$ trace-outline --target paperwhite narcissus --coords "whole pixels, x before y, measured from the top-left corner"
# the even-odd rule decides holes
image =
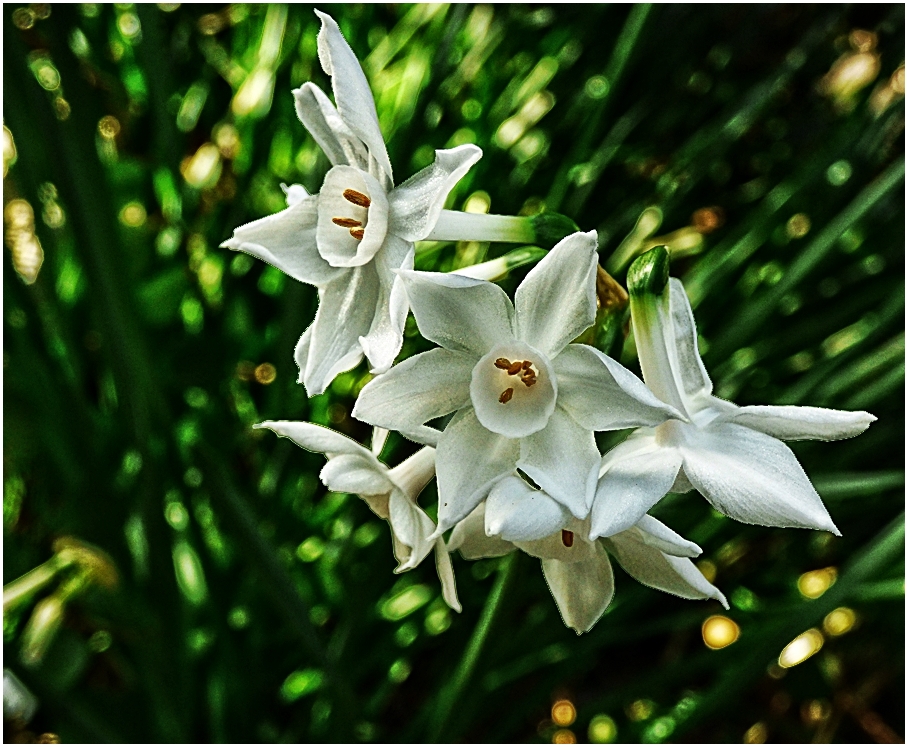
[[[331,76],[336,107],[316,85],[308,82],[294,92],[298,116],[332,163],[318,195],[309,195],[299,184],[290,189],[287,210],[240,227],[222,246],[248,253],[267,262],[299,281],[317,286],[320,301],[315,320],[299,341],[295,354],[302,382],[310,395],[321,394],[337,374],[356,365],[365,353],[375,372],[387,371],[400,349],[408,304],[395,269],[413,267],[413,242],[428,237],[438,221],[450,190],[483,154],[474,144],[436,151],[436,161],[396,188],[371,92],[360,65],[332,17],[316,11],[323,24],[318,37],[318,53],[323,69]]]
[[[636,525],[613,536],[593,541],[589,541],[589,520],[580,521],[564,513],[564,509],[542,491],[534,490],[517,476],[509,476],[495,485],[488,498],[454,528],[448,546],[450,552],[457,550],[468,560],[505,555],[517,548],[541,559],[543,574],[565,623],[579,634],[590,630],[609,606],[614,594],[614,578],[606,549],[630,575],[643,584],[688,599],[715,599],[728,606],[723,594],[706,580],[689,558],[698,556],[702,550],[650,516],[643,516]]]
[[[513,304],[501,288],[488,282],[448,274],[400,271],[421,335],[442,346],[408,359],[365,385],[354,407],[353,416],[371,424],[412,434],[430,420],[456,412],[436,443],[439,502],[437,535],[466,517],[498,481],[519,468],[578,519],[588,516],[600,458],[593,431],[658,424],[679,413],[655,397],[632,373],[590,346],[569,343],[593,324],[596,311],[595,285],[597,261],[595,232],[573,234],[559,242],[525,278],[517,290]]]
[[[376,515],[388,521],[391,528],[394,554],[399,563],[397,573],[415,568],[434,548],[436,555],[436,564],[445,600],[449,606],[459,612],[461,608],[457,597],[452,566],[443,538],[429,539],[436,525],[418,505],[417,497],[435,474],[435,449],[425,447],[399,465],[390,469],[377,459],[376,454],[349,438],[328,428],[308,422],[288,421],[267,421],[253,427],[267,428],[310,451],[324,454],[329,460],[319,475],[322,481],[331,491],[358,494]],[[380,438],[373,444],[375,453],[380,451]]]
[[[682,414],[654,428],[641,428],[603,457],[592,513],[592,537],[606,537],[634,525],[666,493],[698,489],[719,512],[742,522],[767,526],[814,528],[840,534],[794,454],[781,440],[835,440],[853,437],[863,432],[876,418],[869,413],[794,406],[739,406],[712,395],[712,383],[699,356],[696,329],[690,305],[680,280],[668,278],[668,255],[661,246],[637,259],[628,275],[633,331],[645,383],[661,399]]]

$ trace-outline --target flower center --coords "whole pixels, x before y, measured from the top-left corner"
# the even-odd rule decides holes
[[[536,384],[537,382],[538,371],[530,360],[516,361],[512,362],[503,357],[499,357],[494,362],[494,367],[507,372],[508,377],[515,377],[528,388]],[[502,405],[510,402],[514,394],[514,387],[508,387],[503,391],[499,397],[499,401]]]
[[[356,190],[347,188],[343,193],[343,198],[347,201],[366,210],[366,215],[363,222],[354,218],[342,217],[333,217],[332,222],[340,227],[349,229],[350,235],[355,239],[360,241],[364,238],[365,230],[365,225],[368,221],[368,209],[371,204],[371,199],[366,195]]]

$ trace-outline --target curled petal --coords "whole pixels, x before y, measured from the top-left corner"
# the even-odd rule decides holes
[[[579,634],[590,631],[610,604],[614,594],[614,579],[612,569],[606,551],[597,543],[595,552],[591,558],[579,563],[567,563],[558,560],[542,559],[543,575],[556,602],[564,623]]]
[[[506,541],[529,541],[541,539],[557,532],[570,522],[570,513],[562,506],[542,491],[534,489],[519,477],[511,476],[505,478],[494,486],[486,501],[485,518],[485,531],[488,535],[497,536]]]
[[[862,411],[845,411],[814,407],[794,406],[747,406],[738,408],[729,415],[718,417],[714,423],[726,422],[745,426],[781,440],[816,440],[831,441],[854,437],[866,430],[877,418],[869,413]]]
[[[389,502],[389,520],[393,533],[401,543],[407,547],[406,557],[397,556],[400,565],[395,572],[402,572],[416,567],[433,549],[436,543],[427,539],[436,527],[425,512],[400,489],[391,490]]]
[[[509,553],[515,549],[514,545],[498,537],[490,537],[485,534],[485,502],[478,505],[468,516],[457,524],[452,531],[448,545],[448,549],[451,553],[458,549],[465,560],[474,560],[484,558],[499,557]]]
[[[330,459],[323,468],[320,474],[321,481],[332,491],[368,496],[379,495],[389,493],[394,486],[387,476],[387,469],[375,460],[371,453],[367,455],[353,454],[343,454]]]
[[[455,579],[450,554],[443,541],[439,539],[435,542],[436,564],[437,570],[442,587],[442,594],[445,601],[449,607],[457,612],[461,612],[462,609],[457,596]]]
[[[306,83],[294,92],[295,106],[298,117],[328,158],[332,165],[351,165],[366,171],[369,167],[369,158],[367,149],[363,143],[350,129],[343,120],[337,110],[322,90],[313,83]]]
[[[389,226],[391,231],[409,241],[426,239],[438,220],[450,191],[482,155],[481,149],[474,145],[466,144],[447,150],[436,150],[435,162],[419,172],[393,190],[389,196],[390,215]]]
[[[252,426],[256,428],[268,428],[280,436],[288,438],[303,448],[313,452],[325,454],[329,458],[343,454],[360,456],[364,457],[371,456],[371,452],[352,439],[329,428],[309,422],[291,421],[268,421]],[[375,464],[379,464],[376,459]]]
[[[634,526],[640,535],[642,542],[668,555],[690,558],[699,556],[703,551],[700,547],[679,535],[664,524],[653,517],[646,515]]]

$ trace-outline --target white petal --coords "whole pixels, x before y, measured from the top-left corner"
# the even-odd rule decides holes
[[[519,441],[505,438],[486,429],[477,421],[473,408],[469,407],[459,411],[446,427],[438,444],[436,458],[437,481],[439,494],[437,534],[447,530],[466,517],[487,495],[492,486],[501,478],[513,473],[519,454]]]
[[[597,261],[597,239],[595,230],[588,233],[575,233],[561,240],[526,276],[515,293],[516,329],[518,338],[538,348],[550,357],[554,357],[571,341],[592,325],[595,320],[596,308],[595,286]]]
[[[614,556],[624,570],[642,584],[686,599],[717,599],[727,609],[728,605],[723,594],[709,582],[689,559],[667,555],[646,543],[635,527],[600,541]]]
[[[306,198],[310,196],[309,193],[303,185],[295,184],[288,186],[282,183],[281,187],[285,194],[288,207],[290,207],[302,201]]]
[[[247,253],[266,262],[297,280],[309,284],[320,286],[339,276],[342,271],[332,267],[320,256],[316,248],[317,195],[305,198],[285,210],[236,228],[233,237],[222,243],[222,247]]]
[[[513,307],[505,292],[498,286],[488,282],[449,274],[408,271],[401,271],[409,299],[420,333],[427,339],[450,350],[473,353],[477,358],[485,354],[497,344],[513,341],[512,327]]]
[[[393,532],[400,542],[408,548],[407,557],[397,557],[400,564],[395,572],[402,572],[416,567],[434,548],[435,542],[427,539],[435,530],[435,525],[425,512],[413,501],[406,496],[403,491],[396,489],[391,492],[389,502],[390,515],[389,520]]]
[[[483,558],[500,557],[511,552],[516,548],[513,544],[496,537],[488,537],[485,532],[485,501],[479,505],[463,520],[454,527],[448,543],[448,550],[452,552],[459,550],[463,558],[467,560],[475,560]]]
[[[442,594],[444,599],[448,606],[457,612],[461,612],[462,609],[457,596],[455,579],[450,554],[443,541],[440,539],[435,542],[436,562],[436,567],[442,587]]]
[[[669,298],[677,365],[676,374],[682,392],[687,401],[692,402],[699,398],[706,397],[712,393],[712,383],[699,355],[696,326],[691,307],[682,283],[676,278],[670,278],[668,285]]]
[[[470,386],[470,397],[479,420],[489,430],[509,438],[522,438],[545,428],[555,409],[558,393],[555,373],[549,361],[542,353],[531,346],[517,341],[495,346],[477,362],[472,371]],[[512,375],[500,367],[505,359],[514,367],[530,364],[527,371],[521,370]],[[523,380],[521,374],[529,374],[534,378]]]
[[[412,429],[403,429],[398,431],[403,437],[416,443],[425,446],[437,447],[438,441],[442,432],[435,428],[427,426],[419,426]]]
[[[297,348],[296,359],[301,371],[300,379],[311,397],[322,393],[338,373],[351,369],[362,359],[362,350],[359,338],[367,333],[371,325],[379,290],[379,282],[374,268],[368,265],[345,271],[341,276],[319,290],[320,303],[309,335],[308,346],[304,346],[302,338]]]
[[[326,175],[319,193],[316,238],[319,253],[332,267],[354,267],[363,265],[371,261],[383,246],[387,235],[388,207],[387,198],[383,188],[371,175],[353,166],[334,166]],[[343,196],[348,189],[364,194],[372,202],[368,208],[352,203]],[[355,238],[350,228],[336,224],[335,219],[351,219],[359,222],[364,232],[362,240]]]
[[[584,518],[588,513],[595,486],[600,461],[600,457],[592,431],[580,425],[564,409],[556,408],[544,429],[520,440],[520,460],[517,466],[554,499],[569,509],[575,517]]]
[[[332,77],[332,86],[338,111],[346,124],[367,146],[371,155],[386,175],[388,182],[393,181],[392,171],[379,125],[373,97],[360,63],[341,33],[334,19],[322,12],[314,10],[323,23],[318,38],[318,52],[320,61],[325,72]]]
[[[369,163],[368,151],[363,143],[344,122],[337,110],[320,88],[312,83],[306,83],[300,88],[293,91],[297,115],[302,123],[310,133],[333,165],[350,165],[368,171]]]
[[[303,448],[313,452],[325,454],[329,458],[343,454],[363,456],[372,456],[370,451],[352,439],[329,428],[313,423],[297,421],[267,421],[253,426],[253,428],[268,428],[280,436],[288,438]]]
[[[504,479],[495,485],[486,500],[485,529],[487,534],[509,541],[528,541],[540,539],[560,531],[570,520],[570,513],[562,506],[542,491],[534,489],[519,477],[511,476]]]
[[[402,268],[411,270],[415,253],[412,244],[392,235],[388,235],[383,248],[375,258],[375,268],[380,282],[380,292],[372,325],[368,334],[360,339],[363,350],[372,367],[371,372],[376,375],[387,371],[400,351],[403,343],[403,332],[409,306],[402,278],[391,270]],[[403,257],[399,258],[402,250]]]
[[[802,527],[826,530],[840,535],[818,495],[791,450],[779,440],[740,425],[720,424],[698,432],[680,447],[684,462],[683,468],[689,480],[710,502],[716,509],[732,518],[749,524],[784,527]]]
[[[388,476],[404,493],[415,505],[417,498],[424,488],[435,477],[435,448],[426,447],[418,451],[389,471]]]
[[[606,537],[627,529],[638,523],[644,516],[670,489],[679,471],[682,457],[676,448],[659,446],[654,437],[632,437],[617,446],[603,458],[602,469],[591,512],[592,522],[591,538]]]
[[[407,359],[371,381],[361,390],[352,413],[353,417],[368,423],[393,430],[413,430],[430,420],[447,414],[469,404],[469,379],[474,362],[471,356],[437,348]]]
[[[781,440],[821,440],[828,441],[851,438],[865,431],[877,418],[869,413],[861,411],[853,412],[814,407],[792,406],[747,406],[739,408],[731,415],[721,416],[715,422],[727,422],[745,426]]]
[[[614,581],[612,569],[605,550],[597,544],[597,551],[592,559],[579,563],[568,564],[557,560],[543,560],[542,565],[544,577],[557,604],[564,623],[579,634],[591,630],[610,604],[614,594]]]
[[[382,465],[378,464],[371,454],[365,455],[344,454],[330,458],[320,473],[320,480],[332,491],[367,496],[382,495],[390,492],[394,487],[387,475],[387,469]]]
[[[580,423],[591,430],[599,431],[658,425],[670,417],[683,418],[679,412],[659,399],[632,373],[615,361],[594,348],[579,344],[567,345],[553,362],[558,380],[558,404],[563,407]]]
[[[644,543],[666,554],[678,557],[685,557],[690,558],[699,556],[703,551],[700,547],[679,535],[664,524],[653,517],[646,515],[634,526],[639,531],[641,539]]]
[[[423,169],[393,190],[389,195],[390,216],[389,227],[392,232],[412,242],[425,239],[437,222],[450,191],[482,155],[481,149],[474,145],[466,144],[447,150],[437,150],[434,163]]]
[[[585,522],[580,522],[572,518],[560,530],[541,539],[528,541],[515,541],[514,544],[529,555],[545,560],[557,560],[566,564],[575,564],[589,561],[596,558],[598,543],[587,541],[588,528],[584,526]],[[573,533],[570,538],[567,532]]]
[[[374,456],[378,457],[385,446],[390,431],[384,428],[374,427],[373,431],[370,451]]]

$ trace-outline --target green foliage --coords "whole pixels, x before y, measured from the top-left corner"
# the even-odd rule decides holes
[[[485,155],[455,189],[447,207],[460,208],[478,191],[499,214],[565,214],[584,230],[598,229],[603,264],[620,281],[635,256],[664,244],[695,306],[704,357],[719,395],[743,404],[797,404],[871,410],[880,420],[854,441],[793,445],[844,536],[745,526],[718,516],[694,494],[667,497],[655,513],[705,550],[700,566],[729,597],[741,639],[720,651],[705,647],[700,627],[719,605],[674,599],[618,575],[616,600],[592,633],[579,638],[563,625],[535,562],[454,562],[463,613],[447,611],[431,561],[396,579],[387,528],[356,497],[326,493],[316,479],[323,460],[250,425],[265,419],[311,420],[368,442],[369,429],[348,415],[368,376],[365,366],[339,378],[325,395],[307,400],[290,353],[316,311],[316,292],[267,266],[218,248],[236,226],[283,208],[282,182],[318,191],[328,162],[297,120],[290,91],[308,80],[329,88],[316,56],[317,19],[308,6],[4,5],[4,219],[4,583],[49,560],[56,537],[76,536],[108,552],[120,575],[115,589],[96,583],[65,602],[39,667],[21,664],[23,630],[47,589],[4,620],[5,660],[42,701],[31,730],[57,732],[64,742],[321,741],[548,741],[572,736],[593,742],[900,741],[903,720],[904,172],[904,10],[902,6],[350,5],[330,8],[364,66],[399,182],[430,162],[433,149],[475,142]],[[418,246],[418,267],[442,270],[504,255],[509,246]],[[823,650],[790,670],[774,664],[784,646],[811,627],[824,632]],[[835,567],[836,583],[815,599],[798,591],[802,573]],[[552,721],[551,704],[560,697],[576,703],[576,722]],[[396,464],[414,448],[393,435],[382,456]],[[516,256],[503,286],[511,291],[528,268]],[[490,593],[502,603],[497,618],[482,614]],[[424,344],[410,334],[405,355]],[[636,365],[630,342],[621,360]]]

